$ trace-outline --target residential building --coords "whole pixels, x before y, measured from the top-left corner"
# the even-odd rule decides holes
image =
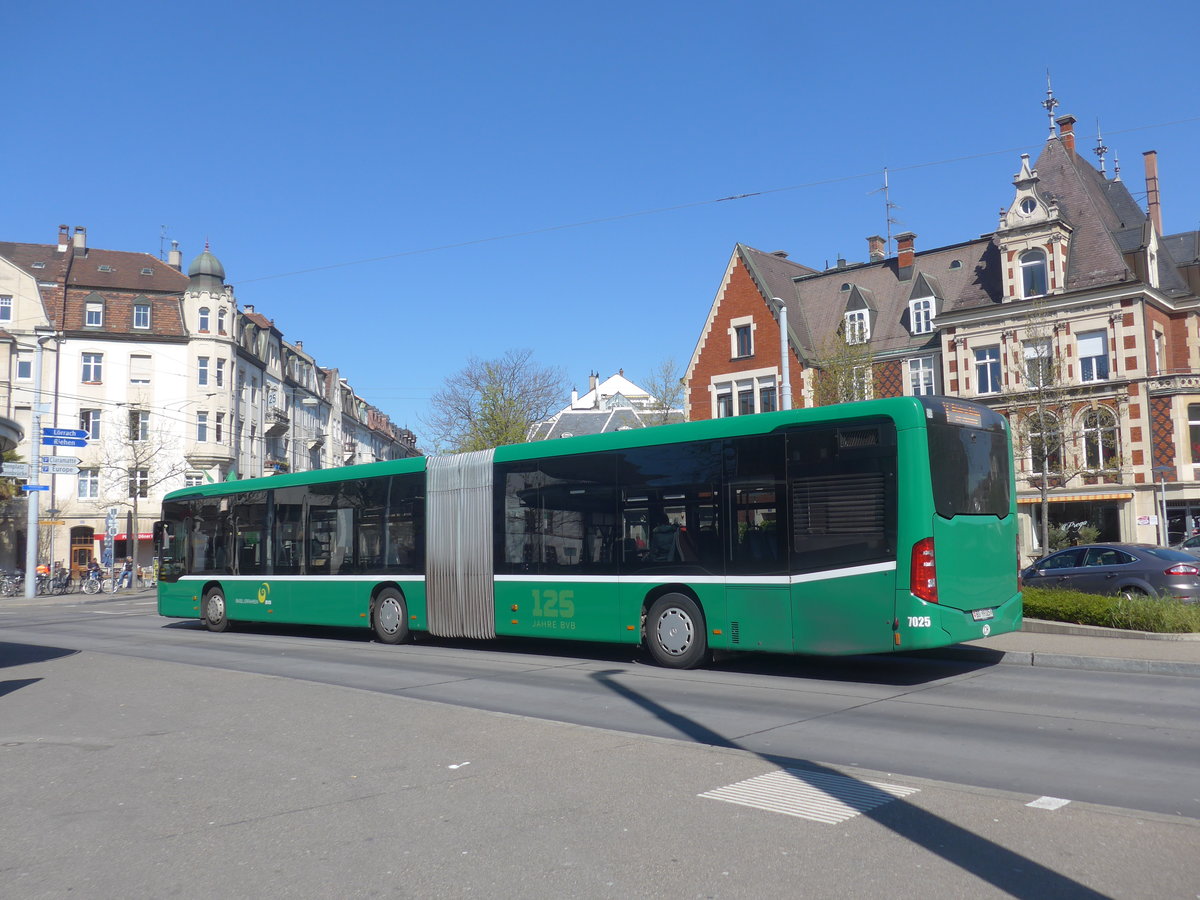
[[[617,373],[601,382],[597,373],[589,374],[589,389],[582,397],[573,389],[570,404],[551,416],[531,426],[528,437],[530,441],[642,428],[653,425],[685,421],[684,410],[667,408],[656,398],[624,376],[623,369]]]
[[[320,366],[251,305],[239,306],[220,262],[207,247],[183,273],[180,249],[173,245],[166,262],[148,254],[88,247],[86,228],[60,226],[57,244],[0,243],[0,416],[12,419],[25,434],[16,451],[26,460],[55,455],[79,460],[60,464],[68,473],[45,472],[40,480],[51,488],[42,494],[38,557],[79,567],[100,552],[110,509],[119,512],[114,556],[137,554],[139,563],[149,562],[151,526],[164,493],[184,485],[417,455],[415,437],[355,393],[334,371]],[[25,556],[25,502],[8,501],[1,508],[0,568],[20,567]],[[39,445],[32,426],[37,414],[42,427],[84,431],[86,445],[78,448]],[[340,441],[369,449],[352,455],[327,438],[330,421],[340,422]]]
[[[929,250],[917,250],[915,233],[897,234],[894,257],[882,236],[867,237],[867,261],[819,271],[737,244],[686,373],[691,419],[758,412],[774,408],[770,389],[786,376],[798,406],[819,404],[839,365],[852,369],[842,399],[938,393],[974,399],[1006,413],[1013,427],[1023,557],[1040,554],[1040,523],[1045,508],[1051,525],[1095,528],[1102,540],[1174,541],[1200,523],[1200,233],[1163,234],[1156,153],[1144,154],[1147,210],[1140,208],[1116,167],[1109,177],[1101,144],[1097,169],[1077,147],[1073,116],[1059,117],[1035,163],[1024,155],[1007,193],[997,229],[981,237]],[[786,308],[788,372],[781,365],[779,307]]]

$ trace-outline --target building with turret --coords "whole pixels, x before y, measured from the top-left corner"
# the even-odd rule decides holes
[[[37,558],[82,567],[93,556],[99,559],[111,511],[115,511],[114,557],[137,555],[140,564],[151,560],[150,532],[164,493],[187,485],[418,455],[414,436],[357,394],[336,369],[319,366],[300,341],[289,343],[272,321],[250,305],[239,306],[220,261],[207,246],[183,273],[181,251],[174,245],[165,262],[149,254],[89,247],[86,229],[61,226],[56,244],[0,243],[0,418],[10,419],[25,435],[15,448],[25,462],[54,456],[34,473],[41,483]],[[24,558],[26,519],[24,499],[0,501],[0,568],[19,568]],[[34,425],[82,433],[55,446],[37,442]]]

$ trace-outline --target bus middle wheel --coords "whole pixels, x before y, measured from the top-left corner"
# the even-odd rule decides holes
[[[407,640],[409,636],[406,605],[403,597],[399,591],[393,588],[387,588],[380,592],[372,608],[372,625],[375,635],[381,642],[389,644],[398,644]]]
[[[701,610],[691,598],[679,593],[671,593],[658,598],[651,606],[646,618],[646,644],[651,656],[657,664],[668,668],[685,669],[694,668],[702,664],[707,656],[706,628]]]

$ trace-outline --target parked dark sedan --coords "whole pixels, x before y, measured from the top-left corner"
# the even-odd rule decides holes
[[[1146,544],[1106,543],[1076,546],[1043,557],[1021,573],[1024,585],[1039,587],[1058,587],[1096,594],[1136,596],[1140,595],[1169,597],[1189,602],[1200,602],[1200,560],[1195,555],[1175,549]]]

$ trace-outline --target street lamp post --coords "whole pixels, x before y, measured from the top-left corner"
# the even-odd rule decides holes
[[[54,329],[35,327],[36,344],[35,348],[33,398],[31,421],[29,476],[27,482],[27,527],[24,595],[28,600],[36,595],[37,582],[36,575],[39,531],[38,520],[38,502],[40,491],[40,466],[39,455],[42,437],[41,430],[41,386],[43,367],[43,354],[45,343],[55,339]]]
[[[771,299],[779,315],[780,345],[780,372],[779,409],[784,410],[791,410],[792,404],[789,365],[787,309],[783,299],[776,297]]]

